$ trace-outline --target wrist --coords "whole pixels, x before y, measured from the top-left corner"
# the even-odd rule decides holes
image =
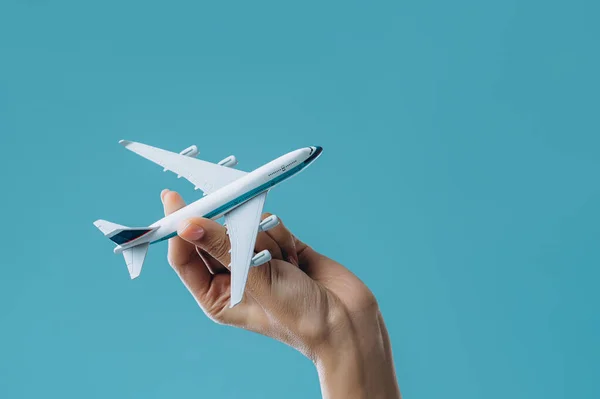
[[[323,397],[328,399],[345,398],[400,398],[394,367],[389,338],[381,314],[378,309],[372,312],[350,316],[347,321],[337,329],[337,333],[330,336],[330,339],[315,351],[313,359],[319,375]]]

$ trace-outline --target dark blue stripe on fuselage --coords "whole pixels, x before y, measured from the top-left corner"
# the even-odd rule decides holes
[[[203,216],[205,218],[211,219],[226,212],[228,210],[252,198],[262,192],[270,188],[298,172],[312,162],[315,158],[319,156],[322,151],[322,147],[317,147],[317,150],[312,153],[304,162],[262,185],[246,193],[223,205]],[[173,238],[177,235],[177,231],[150,243],[152,244]]]
[[[153,229],[147,228],[142,229],[132,229],[124,230],[110,237],[112,241],[119,245],[123,245],[140,237],[152,230]]]

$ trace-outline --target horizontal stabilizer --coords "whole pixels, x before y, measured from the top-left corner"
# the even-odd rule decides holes
[[[145,243],[124,250],[123,255],[127,264],[128,269],[131,279],[133,279],[139,276],[146,256],[149,245],[149,243]]]

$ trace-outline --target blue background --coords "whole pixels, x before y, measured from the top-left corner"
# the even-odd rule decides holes
[[[300,176],[272,191],[265,209],[278,214],[299,237],[348,266],[372,288],[380,302],[391,335],[400,386],[406,398],[552,398],[600,396],[599,254],[599,103],[598,1],[340,1],[316,2],[80,1],[4,0],[0,3],[0,168],[2,172],[0,314],[0,398],[264,398],[306,398],[320,395],[314,365],[290,348],[265,337],[210,323],[165,262],[166,244],[152,246],[141,279],[129,281],[123,260],[92,224],[97,217],[128,225],[146,225],[161,217],[160,189],[178,189],[189,202],[198,197],[192,186],[118,146],[118,139],[136,140],[175,151],[197,143],[204,159],[215,161],[235,153],[242,169],[250,170],[290,150],[310,145],[324,146],[323,156]]]

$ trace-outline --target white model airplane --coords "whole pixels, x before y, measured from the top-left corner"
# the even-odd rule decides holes
[[[268,192],[274,186],[298,173],[315,160],[322,152],[322,147],[309,147],[296,150],[280,157],[249,173],[232,168],[238,163],[234,156],[229,156],[216,164],[196,159],[199,152],[197,146],[191,146],[178,154],[143,144],[123,140],[119,142],[128,149],[146,158],[188,180],[204,193],[204,197],[146,227],[132,228],[102,220],[98,220],[93,224],[116,244],[115,253],[123,253],[131,278],[136,278],[140,274],[149,245],[174,237],[181,222],[189,217],[201,217],[215,219],[225,215],[225,223],[231,243],[231,308],[242,300],[250,266],[258,266],[271,260],[271,255],[267,249],[255,255],[254,250],[256,238],[259,231],[265,231],[279,224],[279,219],[273,215],[260,222],[264,203]]]

